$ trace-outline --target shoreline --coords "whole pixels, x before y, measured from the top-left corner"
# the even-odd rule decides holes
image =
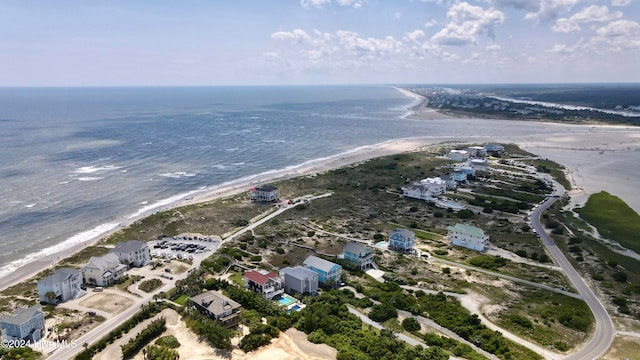
[[[571,140],[567,135],[558,134],[557,138],[538,139],[534,140],[516,136],[500,138],[466,136],[462,137],[422,137],[394,139],[341,152],[331,156],[310,160],[299,164],[244,177],[212,186],[172,196],[145,206],[112,222],[101,224],[90,230],[75,235],[40,252],[46,253],[49,249],[53,252],[11,269],[0,280],[0,291],[31,278],[46,269],[54,266],[61,260],[78,252],[87,246],[93,245],[123,228],[158,211],[163,211],[231,196],[246,191],[253,186],[322,172],[358,163],[375,158],[410,151],[418,151],[422,147],[444,143],[448,145],[467,143],[492,142],[513,143],[542,157],[546,157],[565,166],[575,187],[568,193],[571,197],[571,206],[575,206],[587,200],[589,194],[608,189],[585,183],[585,174],[581,171],[592,170],[581,165],[572,164],[558,159],[559,151],[570,152],[583,151],[602,151],[601,147],[576,149],[568,141],[578,139],[575,134]],[[583,131],[600,130],[592,133],[602,137],[601,142],[609,147],[604,151],[640,151],[640,129],[630,133],[627,142],[620,142],[619,133],[606,131],[613,129],[617,131],[626,127],[613,125],[572,125]],[[421,101],[407,106],[406,118],[418,121],[441,119],[448,117],[429,107],[424,97],[404,89],[399,89],[402,93]],[[628,197],[618,195],[634,209],[640,213],[640,201],[630,203]],[[548,151],[555,152],[555,156],[549,156]],[[58,251],[52,249],[63,248]]]

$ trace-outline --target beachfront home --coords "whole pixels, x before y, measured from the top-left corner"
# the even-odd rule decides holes
[[[458,182],[450,175],[440,175],[439,177],[441,180],[445,182],[446,188],[448,190],[454,190],[457,188],[458,184]],[[465,175],[465,180],[466,178],[466,173]]]
[[[107,286],[112,284],[122,276],[127,269],[127,266],[120,263],[118,256],[114,253],[109,253],[101,257],[91,257],[88,263],[81,267],[80,271],[81,271],[84,283],[97,286]]]
[[[37,304],[27,308],[19,308],[9,315],[4,315],[0,317],[0,326],[3,340],[23,340],[31,342],[38,342],[44,335],[45,327],[44,316],[41,305]]]
[[[85,291],[81,289],[82,281],[82,273],[78,270],[66,268],[60,268],[53,274],[38,281],[37,286],[40,302],[55,304],[69,300],[78,298],[84,295]]]
[[[504,148],[502,145],[494,143],[489,143],[484,146],[484,149],[485,147],[487,153],[496,153],[500,154],[504,152]]]
[[[405,229],[395,229],[390,233],[389,238],[389,249],[405,253],[412,253],[415,245],[415,235],[412,231]]]
[[[332,262],[319,258],[315,256],[311,255],[303,262],[304,267],[317,273],[318,275],[318,281],[321,283],[325,283],[330,282],[339,283],[341,278],[342,268],[341,266]]]
[[[275,272],[270,272],[263,270],[251,270],[244,273],[245,287],[252,291],[263,295],[266,299],[270,300],[284,293],[284,287],[281,277]]]
[[[453,169],[453,170],[450,175],[456,182],[462,182],[467,180],[467,174],[464,170],[458,169]]]
[[[404,197],[413,198],[428,201],[430,201],[445,193],[447,186],[445,181],[437,177],[433,178],[427,178],[409,185],[405,185],[402,189]]]
[[[467,177],[468,178],[472,176],[475,176],[475,169],[469,165],[463,164],[455,164],[454,167],[454,171],[462,171],[466,173]]]
[[[280,270],[280,274],[284,281],[285,291],[290,294],[309,294],[313,295],[317,293],[318,287],[318,274],[315,272],[301,266],[294,267],[287,267]]]
[[[459,202],[446,198],[440,198],[442,199],[437,199],[435,202],[435,206],[441,208],[446,209],[450,209],[457,212],[458,211],[466,209],[466,207],[463,203]]]
[[[129,265],[129,266],[142,267],[150,263],[151,259],[150,250],[147,243],[136,240],[133,240],[119,243],[110,251],[117,255],[121,263]]]
[[[250,197],[251,201],[264,202],[273,202],[279,200],[279,191],[277,187],[271,186],[263,186],[261,187],[257,187],[250,189]]]
[[[374,267],[373,255],[370,249],[358,243],[354,242],[348,242],[344,247],[343,251],[344,259],[349,261],[353,263],[359,267],[359,269],[366,269]]]
[[[489,239],[482,229],[472,226],[457,223],[455,226],[448,226],[448,238],[452,243],[454,245],[460,246],[479,251],[484,251],[488,243]]]
[[[469,158],[469,153],[465,150],[450,150],[448,154],[448,158],[454,161],[463,162],[468,160]]]
[[[241,319],[240,316],[241,308],[240,304],[228,298],[216,291],[210,291],[191,297],[191,304],[200,312],[211,319],[217,321],[222,325],[227,328],[233,327],[240,323]]]
[[[484,147],[478,146],[471,146],[466,149],[469,154],[470,157],[481,158],[485,157],[487,153],[487,151]]]
[[[489,170],[489,164],[487,160],[485,159],[471,159],[469,162],[470,166],[475,170],[473,171],[483,171],[485,172]]]

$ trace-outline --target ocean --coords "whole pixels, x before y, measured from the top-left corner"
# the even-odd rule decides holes
[[[84,242],[134,216],[167,206],[194,193],[232,182],[237,179],[293,167],[360,147],[398,138],[429,137],[454,141],[462,139],[511,139],[529,141],[583,133],[583,127],[516,121],[470,119],[413,120],[406,117],[408,109],[418,101],[390,86],[284,86],[276,87],[74,88],[0,88],[0,236],[0,278],[24,264]]]

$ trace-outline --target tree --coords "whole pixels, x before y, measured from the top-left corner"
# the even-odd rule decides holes
[[[409,318],[403,319],[402,326],[406,331],[416,331],[420,330],[421,327],[418,321],[414,318]]]
[[[56,293],[52,291],[49,291],[45,293],[45,297],[46,297],[49,303],[55,303],[56,295]]]

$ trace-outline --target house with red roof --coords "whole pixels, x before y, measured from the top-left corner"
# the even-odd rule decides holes
[[[257,293],[262,294],[265,298],[270,300],[281,296],[284,292],[284,285],[282,280],[278,273],[272,271],[268,272],[264,270],[251,270],[244,273],[245,287]]]

